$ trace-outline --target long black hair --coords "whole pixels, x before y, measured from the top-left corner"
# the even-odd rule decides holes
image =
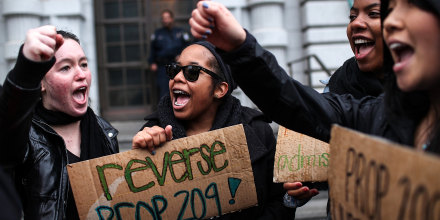
[[[388,47],[384,47],[384,62],[383,66],[386,80],[385,87],[385,102],[388,120],[390,120],[390,124],[399,124],[404,119],[408,119],[412,123],[415,133],[415,130],[422,120],[428,113],[430,105],[430,98],[427,91],[422,91],[404,92],[398,87],[396,77],[392,69],[394,62]],[[433,127],[428,136],[429,141],[427,150],[435,153],[440,154],[440,115],[437,114]],[[439,19],[440,4],[434,0],[409,0],[409,3],[423,10],[435,14]],[[381,0],[381,16],[382,28],[384,28],[383,22],[389,13],[389,0]]]

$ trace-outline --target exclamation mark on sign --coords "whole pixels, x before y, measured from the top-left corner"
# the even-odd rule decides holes
[[[235,205],[235,199],[236,192],[241,182],[241,179],[229,177],[228,179],[228,183],[232,199],[230,201],[229,199],[229,204],[233,205],[234,203]]]

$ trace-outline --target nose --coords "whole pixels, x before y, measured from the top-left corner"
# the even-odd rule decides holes
[[[397,13],[395,13],[395,10],[392,10],[387,16],[384,20],[383,24],[384,26],[384,36],[386,36],[402,28],[403,24],[401,19],[397,16]]]
[[[367,29],[367,23],[363,17],[363,16],[360,15],[358,16],[352,21],[350,25],[351,25],[353,31],[356,32],[357,32]]]
[[[75,69],[75,79],[76,81],[80,81],[85,79],[87,74],[86,75],[86,70],[83,70],[80,66],[76,66]]]
[[[181,70],[180,70],[178,74],[175,76],[173,80],[176,82],[185,82],[186,80],[183,73],[183,69]]]

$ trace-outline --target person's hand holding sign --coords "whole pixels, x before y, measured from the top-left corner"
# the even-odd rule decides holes
[[[55,52],[64,42],[64,40],[62,36],[56,32],[56,27],[48,25],[29,30],[26,35],[26,39],[23,48],[23,53],[26,58],[32,61],[37,62],[42,62],[50,60],[54,56]]]
[[[149,151],[154,155],[155,153],[155,148],[168,141],[172,139],[172,127],[173,126],[169,125],[164,129],[158,126],[149,127],[145,127],[144,129],[140,131],[133,137],[132,144],[132,149],[145,148]]]

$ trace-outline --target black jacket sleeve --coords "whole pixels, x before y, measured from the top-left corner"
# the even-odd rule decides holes
[[[336,123],[348,127],[354,128],[369,133],[371,126],[363,118],[369,115],[375,115],[376,101],[370,101],[374,97],[369,97],[359,100],[355,99],[350,95],[320,94],[312,88],[304,86],[300,83],[290,77],[278,64],[274,55],[261,47],[253,36],[248,33],[245,42],[236,50],[227,53],[221,52],[223,59],[230,65],[236,81],[241,88],[250,98],[270,119],[287,128],[319,139],[328,142],[330,137],[331,124]]]
[[[273,183],[273,170],[276,145],[276,141],[272,129],[267,122],[259,119],[254,119],[245,126],[246,136],[249,148],[258,146],[265,149],[257,149],[260,153],[250,152],[255,181],[258,194],[259,206],[255,208],[260,211],[256,217],[256,219],[294,219],[295,215],[296,209],[285,207],[283,203],[283,197],[286,192],[283,187],[283,183]]]
[[[41,88],[40,83],[42,79],[55,62],[55,57],[46,62],[34,62],[24,57],[21,46],[15,67],[9,73],[6,78],[3,87],[0,92],[0,139],[2,142],[2,154],[0,154],[0,165],[6,168],[14,166],[22,161],[26,152],[26,148],[29,137],[28,138],[34,108],[36,103],[40,100]]]

